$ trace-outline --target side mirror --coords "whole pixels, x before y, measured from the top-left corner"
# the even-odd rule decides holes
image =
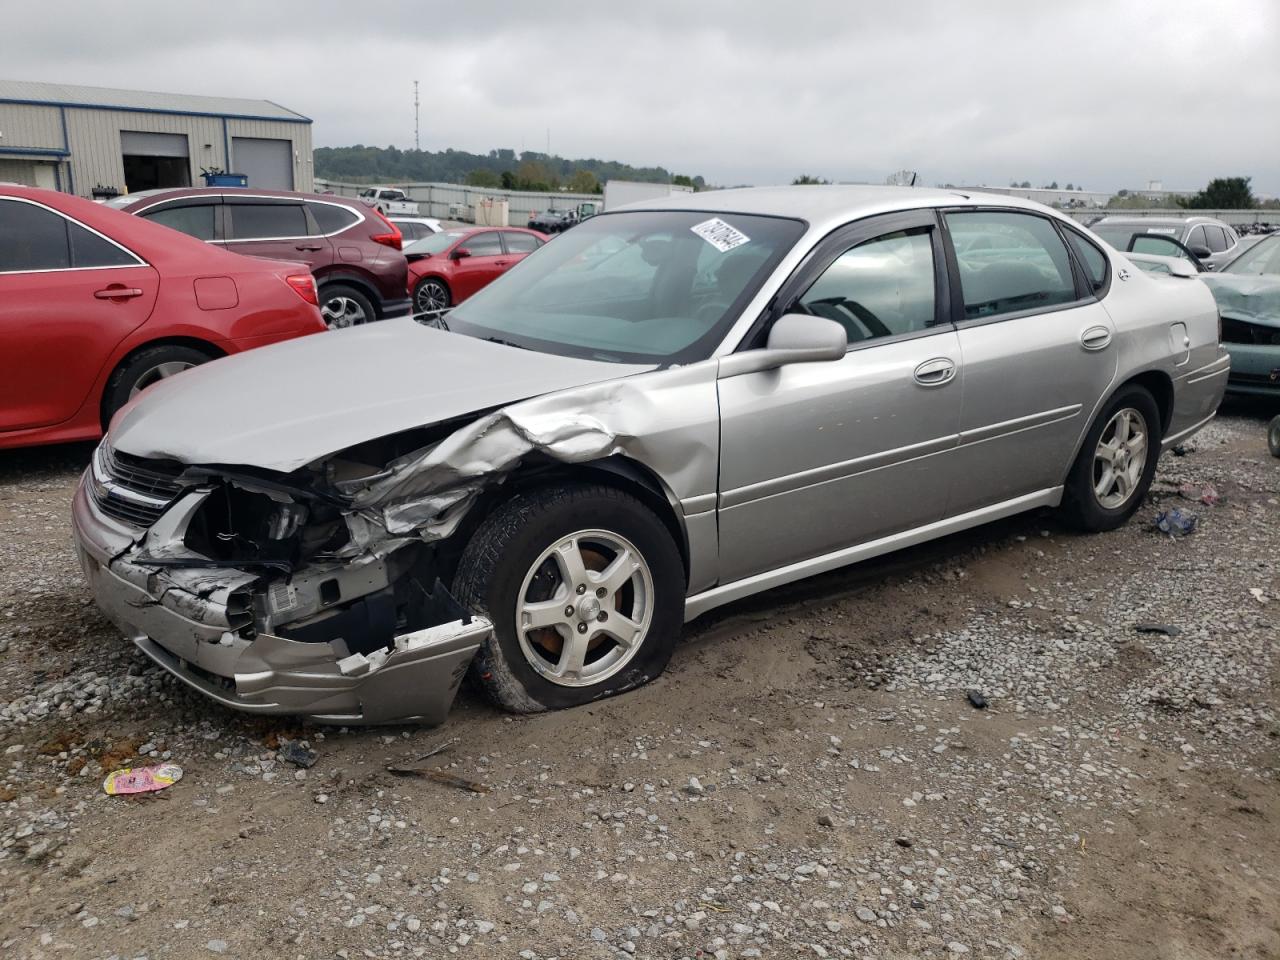
[[[460,247],[454,250],[450,255],[450,259],[458,260],[472,256],[471,252],[468,248]]]
[[[744,351],[720,359],[718,378],[723,379],[743,374],[771,369],[793,363],[830,361],[842,359],[848,350],[847,333],[841,325],[829,319],[805,314],[787,314],[775,321],[770,331],[765,348]]]
[[[1196,265],[1185,259],[1178,259],[1169,265],[1171,275],[1184,278],[1195,278],[1199,276],[1201,271]]]
[[[1208,258],[1213,254],[1207,247],[1198,245],[1189,247],[1190,252],[1199,259],[1203,260]]]

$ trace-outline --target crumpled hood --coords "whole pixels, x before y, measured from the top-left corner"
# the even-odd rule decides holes
[[[313,335],[227,357],[161,382],[146,390],[118,415],[108,435],[113,448],[140,457],[173,459],[183,463],[238,465],[288,472],[357,443],[552,392],[647,371],[650,367],[569,358],[500,345],[428,327],[406,318]]]
[[[1210,287],[1222,315],[1280,329],[1280,275],[1267,274],[1261,275],[1223,273],[1219,274],[1203,274],[1200,278]]]

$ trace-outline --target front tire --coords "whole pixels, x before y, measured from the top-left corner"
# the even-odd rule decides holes
[[[1153,479],[1160,451],[1162,430],[1159,410],[1151,394],[1141,386],[1131,385],[1120,390],[1111,400],[1094,423],[1068,476],[1064,501],[1064,515],[1077,527],[1092,532],[1112,531],[1127,522],[1143,501]]]
[[[446,309],[451,305],[451,293],[444,281],[434,277],[429,277],[419,281],[414,290],[414,313],[430,313]]]
[[[493,623],[493,633],[472,662],[472,675],[491,700],[510,712],[531,713],[580,705],[635,688],[660,675],[669,660],[681,628],[685,587],[683,564],[670,532],[658,517],[638,500],[609,486],[554,486],[518,494],[491,514],[476,531],[462,555],[453,588],[458,600]]]

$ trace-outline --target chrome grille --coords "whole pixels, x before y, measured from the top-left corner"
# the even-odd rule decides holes
[[[182,492],[183,486],[179,478],[184,467],[176,462],[145,459],[114,451],[103,444],[94,453],[92,495],[99,509],[112,518],[134,527],[145,528],[153,524]]]

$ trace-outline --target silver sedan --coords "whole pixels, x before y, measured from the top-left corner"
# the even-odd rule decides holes
[[[1078,527],[1098,532],[1122,525],[1142,503],[1161,452],[1203,427],[1215,413],[1229,372],[1212,295],[1194,278],[1147,274],[1054,210],[1009,198],[898,188],[808,186],[688,194],[597,216],[559,237],[451,313],[318,335],[210,363],[149,388],[118,415],[76,494],[74,517],[82,564],[100,605],[151,658],[222,704],[251,712],[303,714],[337,722],[442,721],[466,673],[505,709],[528,712],[586,703],[642,685],[663,671],[685,620],[752,593],[1023,511],[1056,506]]]

